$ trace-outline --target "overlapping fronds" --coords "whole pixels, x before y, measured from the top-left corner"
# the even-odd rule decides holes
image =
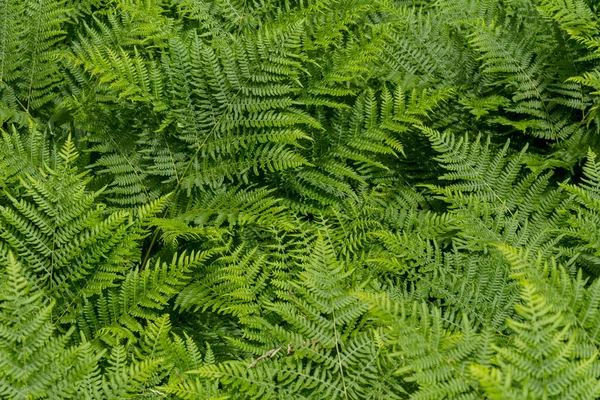
[[[3,0],[0,7],[0,398],[147,399],[559,399],[592,400],[600,397],[600,165],[596,159],[600,146],[599,4],[592,0],[143,0]]]

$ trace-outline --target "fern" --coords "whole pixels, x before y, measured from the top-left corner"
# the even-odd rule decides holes
[[[539,7],[546,14],[560,25],[561,29],[565,30],[574,40],[581,40],[585,38],[590,38],[597,34],[597,19],[593,12],[585,2],[576,0],[565,0],[557,2],[542,1]]]
[[[565,324],[564,317],[560,314],[549,313],[550,308],[541,294],[535,292],[535,288],[524,283],[520,294],[524,303],[515,308],[524,321],[508,320],[509,327],[516,333],[514,344],[510,347],[496,347],[498,368],[484,368],[474,365],[471,370],[480,380],[490,398],[596,398],[600,389],[592,368],[596,357],[580,359],[573,355],[574,337],[569,335],[569,326]]]
[[[282,281],[274,281],[270,284],[276,288],[274,296],[265,296],[259,303],[264,303],[265,315],[252,318],[245,317],[249,310],[242,314],[236,309],[220,309],[238,317],[249,328],[244,335],[246,340],[234,340],[242,348],[255,353],[257,357],[254,361],[230,362],[200,368],[190,372],[207,378],[218,379],[225,384],[240,388],[253,397],[274,398],[286,398],[292,395],[310,398],[317,396],[360,398],[367,396],[399,397],[398,387],[391,376],[386,378],[377,376],[378,357],[381,350],[374,345],[371,332],[359,322],[366,309],[343,289],[344,280],[348,275],[336,261],[331,249],[322,238],[317,238],[311,255],[303,261],[304,267],[297,280],[290,285]],[[236,294],[235,289],[221,285],[216,292]],[[250,342],[269,337],[269,341],[256,346]],[[223,278],[229,280],[234,283],[233,277],[229,273]],[[222,297],[213,301],[217,304],[224,302]],[[285,326],[275,321],[286,321]],[[208,308],[212,303],[205,303]]]
[[[196,254],[175,256],[171,263],[162,263],[158,260],[153,268],[149,266],[142,271],[138,270],[130,271],[116,288],[106,290],[95,296],[87,296],[75,317],[81,331],[85,333],[88,337],[100,340],[112,346],[118,345],[122,339],[134,343],[138,340],[135,334],[143,331],[145,322],[158,319],[168,302],[189,280],[189,275],[193,267],[201,263],[209,255],[201,253]]]
[[[19,176],[20,184],[12,188],[12,193],[6,192],[7,204],[0,208],[4,255],[9,250],[26,263],[26,275],[41,288],[45,289],[59,300],[58,307],[61,313],[80,292],[89,296],[111,286],[128,271],[127,262],[135,261],[139,253],[138,241],[144,237],[143,225],[148,217],[158,212],[164,200],[155,203],[148,207],[139,209],[136,213],[118,212],[107,215],[95,201],[99,193],[87,191],[85,174],[78,173],[74,164],[78,156],[70,137],[56,156],[56,167],[52,170],[47,166],[28,175],[25,168]]]
[[[18,106],[27,111],[45,106],[49,103],[53,103],[62,79],[60,72],[60,64],[55,62],[61,49],[60,42],[64,39],[66,34],[65,25],[68,20],[69,6],[66,1],[41,1],[24,3],[9,1],[3,3],[1,18],[2,22],[0,33],[3,39],[0,55],[0,81],[2,85],[2,102],[5,106],[14,107]]]
[[[575,202],[569,209],[569,218],[567,222],[569,228],[565,230],[568,236],[576,240],[580,243],[582,254],[588,259],[589,265],[595,272],[598,262],[597,244],[599,239],[595,230],[588,228],[594,225],[598,219],[599,199],[599,172],[600,170],[596,162],[596,156],[594,152],[589,151],[587,161],[584,167],[584,177],[579,185],[568,184],[564,184],[563,188],[574,196]]]
[[[484,368],[473,365],[472,370],[491,397],[514,398],[593,398],[597,397],[598,386],[596,360],[598,352],[594,339],[585,332],[586,324],[572,307],[576,304],[568,301],[562,304],[551,302],[570,280],[563,275],[564,271],[554,269],[549,273],[550,283],[544,278],[547,272],[541,269],[538,262],[535,266],[524,256],[509,248],[501,248],[513,266],[514,275],[520,282],[522,303],[514,306],[520,320],[510,319],[506,323],[515,334],[509,346],[495,347],[497,368]],[[591,297],[596,288],[590,288]],[[583,304],[590,304],[584,299]]]
[[[595,155],[599,146],[598,4],[590,0],[458,0],[454,1],[330,0],[290,1],[194,0],[98,1],[44,0],[25,2],[6,0],[0,4],[0,282],[0,398],[157,399],[407,399],[554,398],[595,399],[598,393],[600,334],[599,227],[600,172]]]
[[[564,214],[557,211],[566,207],[569,202],[560,191],[549,189],[551,174],[542,175],[539,167],[525,174],[524,169],[529,161],[524,157],[525,149],[514,155],[508,155],[509,143],[493,156],[490,140],[482,145],[479,138],[471,143],[466,136],[457,140],[451,133],[442,134],[425,128],[424,133],[432,143],[434,149],[442,154],[436,159],[450,172],[439,177],[456,183],[441,187],[430,185],[429,187],[452,207],[452,213],[456,219],[463,222],[463,232],[459,236],[465,235],[465,243],[473,244],[481,240],[482,246],[494,242],[507,243],[516,246],[527,246],[533,250],[554,251],[561,240],[560,227],[565,218]]]
[[[480,391],[477,383],[468,370],[469,365],[490,351],[486,348],[493,339],[488,335],[482,335],[471,328],[467,318],[463,315],[462,324],[446,324],[439,309],[431,309],[425,304],[408,304],[391,301],[389,297],[365,293],[360,296],[370,305],[373,313],[392,330],[387,336],[386,345],[390,346],[388,357],[394,359],[396,366],[395,373],[404,376],[405,381],[414,383],[418,387],[411,387],[411,398],[478,398]]]
[[[52,319],[54,302],[44,298],[43,292],[34,290],[34,286],[30,284],[22,274],[22,268],[10,253],[8,263],[3,270],[4,282],[0,294],[0,317],[3,323],[0,333],[0,392],[3,397],[18,399],[37,398],[78,398],[77,388],[95,368],[98,359],[87,342],[78,346],[68,346],[70,337],[74,332],[73,328],[64,335],[56,335]]]

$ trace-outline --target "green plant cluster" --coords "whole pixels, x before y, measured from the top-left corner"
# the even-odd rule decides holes
[[[0,399],[464,399],[600,399],[600,157],[600,5],[592,0],[0,0]]]

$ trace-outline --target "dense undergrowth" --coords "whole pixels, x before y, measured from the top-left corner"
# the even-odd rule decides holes
[[[1,0],[0,15],[0,397],[8,399],[536,399],[600,399],[600,157],[600,8],[594,0]]]

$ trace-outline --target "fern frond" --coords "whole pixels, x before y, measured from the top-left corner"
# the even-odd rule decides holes
[[[67,33],[66,24],[69,19],[69,3],[65,1],[45,0],[34,2],[26,2],[8,1],[3,4],[0,16],[2,22],[0,26],[0,35],[3,39],[0,51],[0,80],[2,87],[2,102],[9,106],[14,106],[17,100],[26,111],[42,108],[48,104],[57,102],[58,87],[62,80],[60,72],[60,64],[56,62],[63,46],[61,44]]]
[[[102,396],[105,398],[119,398],[124,399],[137,397],[141,393],[151,393],[148,389],[144,390],[144,385],[151,377],[154,372],[160,368],[161,360],[159,359],[136,362],[128,362],[128,356],[125,348],[121,346],[116,346],[113,349],[108,360],[108,367],[102,377],[102,387],[103,391]]]
[[[189,254],[175,255],[170,263],[157,260],[154,266],[149,265],[143,270],[137,269],[130,271],[124,278],[117,287],[109,289],[96,296],[88,296],[78,313],[75,317],[81,331],[85,333],[86,337],[97,338],[111,345],[116,345],[122,337],[133,342],[137,341],[134,333],[142,331],[143,327],[142,323],[159,319],[162,311],[168,303],[190,280],[191,270],[200,265],[210,256],[210,252],[193,252]]]
[[[421,399],[444,398],[457,399],[461,398],[472,399],[480,398],[481,394],[478,384],[469,371],[469,366],[487,352],[487,347],[492,341],[491,336],[478,333],[471,327],[467,317],[463,314],[462,321],[453,326],[444,322],[440,310],[435,308],[431,309],[425,304],[416,304],[408,305],[391,301],[387,296],[371,294],[360,294],[361,298],[370,305],[372,312],[380,318],[382,323],[390,325],[392,332],[388,334],[389,339],[385,342],[389,347],[390,356],[397,360],[398,367],[395,373],[404,376],[404,380],[418,385],[409,398]]]
[[[78,386],[95,367],[98,359],[91,350],[89,343],[74,347],[68,347],[69,337],[73,332],[72,328],[64,335],[55,335],[56,328],[52,321],[54,302],[44,299],[44,294],[34,288],[23,275],[22,268],[9,252],[8,262],[3,271],[4,283],[0,288],[0,320],[2,324],[0,331],[0,394],[4,397],[18,399],[41,398],[78,398]]]
[[[566,235],[578,241],[584,254],[590,256],[597,257],[599,254],[597,250],[600,242],[600,236],[596,230],[590,228],[600,221],[600,166],[597,162],[595,153],[589,150],[587,160],[583,169],[584,176],[579,184],[560,184],[564,189],[574,197],[575,201],[567,210],[569,217],[565,231]],[[592,264],[597,266],[599,261],[592,258]],[[596,276],[598,271],[593,271]]]
[[[436,158],[448,172],[439,178],[453,182],[446,186],[426,185],[449,204],[453,210],[451,213],[456,220],[461,222],[465,242],[474,243],[479,242],[484,246],[493,242],[507,243],[516,246],[528,246],[534,251],[554,252],[563,235],[559,234],[561,224],[567,217],[560,211],[568,206],[569,202],[561,191],[549,188],[550,174],[544,175],[540,169],[526,172],[527,160],[525,156],[526,148],[515,154],[510,154],[508,141],[499,151],[492,146],[489,139],[483,144],[480,137],[473,141],[469,140],[468,135],[458,138],[450,132],[442,134],[429,128],[421,128],[436,150],[442,154]]]
[[[595,364],[597,356],[581,358],[575,354],[576,335],[572,334],[570,327],[561,313],[552,312],[552,307],[534,285],[522,279],[521,284],[521,297],[524,304],[518,304],[514,307],[522,320],[509,320],[508,325],[515,334],[510,347],[496,347],[498,368],[490,368],[473,367],[472,371],[481,381],[483,386],[492,398],[546,398],[551,399],[572,398],[591,399],[597,397],[600,391]]]
[[[496,122],[513,127],[519,130],[540,138],[557,140],[567,138],[576,131],[577,125],[570,121],[570,115],[556,107],[557,103],[570,105],[576,108],[581,108],[584,102],[580,91],[574,89],[567,84],[553,83],[544,70],[543,54],[538,54],[532,45],[530,37],[523,37],[516,40],[503,34],[505,28],[501,26],[487,25],[479,23],[475,28],[470,38],[472,46],[481,54],[482,72],[497,77],[497,81],[504,82],[514,88],[511,105],[504,108],[508,111],[527,116],[516,121],[503,117],[496,118]],[[573,96],[569,103],[563,99],[567,96]],[[553,92],[557,93],[558,101],[554,100]]]
[[[585,2],[580,0],[566,0],[554,1],[545,0],[540,2],[538,9],[558,23],[562,29],[566,31],[573,39],[581,41],[583,39],[590,38],[598,34],[597,17]]]

